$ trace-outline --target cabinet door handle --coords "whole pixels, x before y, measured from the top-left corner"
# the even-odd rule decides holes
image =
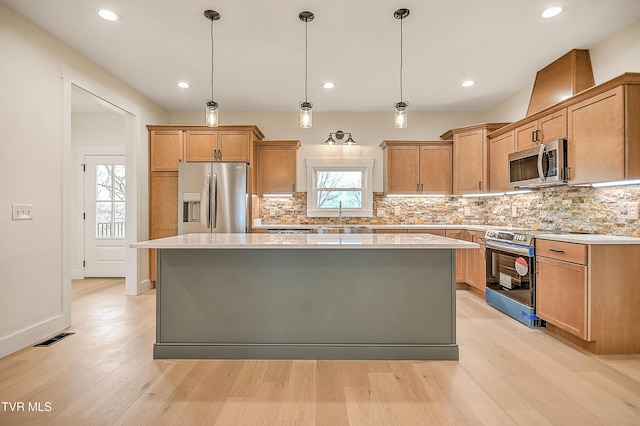
[[[482,190],[482,181],[478,181],[478,189],[481,190]]]
[[[551,252],[558,253],[562,253],[566,252],[564,250],[549,248],[551,249],[547,249]]]
[[[420,184],[418,183],[416,187],[416,191],[419,192],[420,192]]]
[[[535,136],[535,131],[532,131],[532,136],[531,141],[534,142],[536,141]]]
[[[539,142],[540,140],[540,131],[539,129],[535,131],[535,136],[536,142]]]
[[[295,192],[295,183],[293,183],[292,186],[292,192]]]
[[[214,159],[217,159],[218,157],[218,150],[216,149],[214,149],[213,152]]]
[[[424,191],[423,186],[423,184],[420,184],[420,192],[423,192]]]

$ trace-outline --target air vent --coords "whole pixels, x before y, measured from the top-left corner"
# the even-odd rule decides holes
[[[69,336],[74,334],[76,333],[61,333],[47,340],[37,344],[33,346],[35,347],[48,347]]]

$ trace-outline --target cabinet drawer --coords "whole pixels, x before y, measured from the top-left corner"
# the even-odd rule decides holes
[[[575,263],[585,265],[587,264],[587,246],[582,244],[571,243],[546,240],[536,240],[535,244],[536,250],[536,256],[540,256]]]

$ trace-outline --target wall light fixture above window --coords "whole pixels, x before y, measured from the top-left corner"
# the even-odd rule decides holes
[[[342,144],[347,145],[354,145],[356,144],[355,139],[354,141],[350,132],[346,133],[340,130],[339,130],[335,132],[330,132],[329,137],[324,143],[324,144],[329,145],[334,145],[340,143],[335,140],[337,138],[339,142],[340,141],[344,138],[345,135],[349,135],[348,136],[347,140]],[[336,136],[334,140],[333,136]]]

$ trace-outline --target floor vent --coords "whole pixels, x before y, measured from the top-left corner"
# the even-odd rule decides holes
[[[74,334],[76,333],[61,333],[47,340],[37,344],[33,346],[35,347],[48,347],[69,336]]]

